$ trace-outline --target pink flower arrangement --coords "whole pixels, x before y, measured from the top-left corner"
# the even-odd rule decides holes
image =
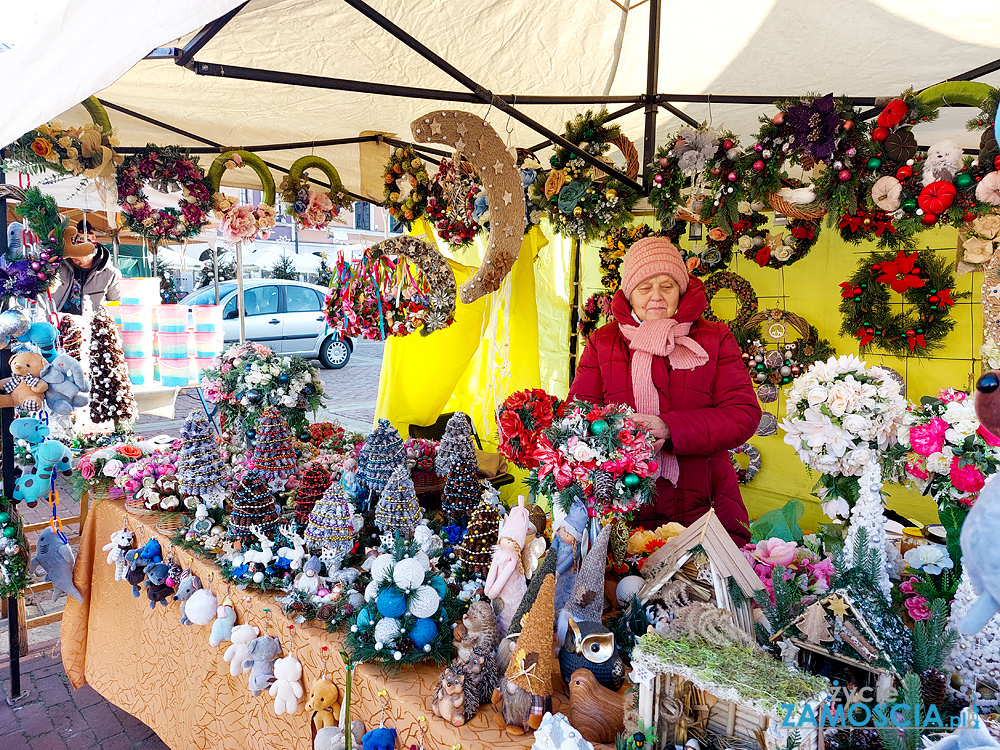
[[[222,383],[203,376],[200,387],[207,401],[211,403],[219,403],[224,400],[225,396],[224,389]],[[221,371],[224,375],[232,366],[229,363],[224,363]]]
[[[971,463],[963,465],[959,456],[952,457],[950,472],[950,478],[954,487],[961,492],[966,493],[977,493],[985,486],[985,479],[976,465]],[[968,500],[967,505],[972,505],[972,499]]]
[[[910,617],[915,621],[922,620],[926,620],[930,618],[929,601],[923,597],[918,595],[914,595],[904,600],[904,605]]]
[[[784,581],[794,581],[797,588],[807,596],[815,597],[828,592],[830,579],[834,572],[833,561],[828,557],[820,557],[815,551],[791,541],[786,541],[779,538],[771,538],[747,545],[742,548],[743,554],[761,580],[772,602],[774,601],[773,586],[774,571],[779,567],[784,568]]]
[[[332,200],[327,194],[316,191],[310,190],[308,196],[306,210],[299,217],[305,227],[317,229],[323,229],[336,216],[333,212],[334,205]]]
[[[927,424],[915,426],[910,430],[910,444],[914,451],[919,455],[926,457],[942,450],[946,433],[949,424],[939,417],[933,417]]]
[[[771,538],[757,543],[752,557],[769,566],[788,566],[796,559],[798,548],[796,542],[786,541],[779,538]]]
[[[246,204],[236,204],[227,211],[220,226],[223,236],[228,242],[235,243],[245,242],[252,239],[258,232],[257,218],[252,207]]]

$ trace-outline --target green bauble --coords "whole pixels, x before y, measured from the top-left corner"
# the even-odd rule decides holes
[[[912,212],[916,209],[917,205],[917,201],[913,198],[908,198],[901,202],[902,208],[908,212]]]
[[[960,189],[966,189],[973,185],[973,176],[968,173],[961,173],[956,177],[955,182],[956,186]]]
[[[0,512],[0,525],[8,524],[10,520],[10,514],[6,512]]]
[[[876,171],[881,167],[882,163],[880,159],[875,157],[871,157],[867,162],[867,167],[869,171]]]
[[[17,533],[17,529],[12,526],[8,526],[3,529],[3,536],[8,539],[12,539],[16,537]]]
[[[626,474],[623,478],[623,482],[626,487],[632,489],[636,488],[640,483],[640,478],[635,474],[630,472]]]
[[[597,419],[590,424],[590,432],[592,435],[599,436],[606,432],[608,428],[608,423],[602,419]]]

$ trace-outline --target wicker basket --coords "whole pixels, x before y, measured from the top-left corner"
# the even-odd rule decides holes
[[[141,517],[146,517],[154,515],[157,511],[150,510],[145,505],[145,501],[141,499],[137,498],[133,495],[126,498],[125,501],[125,508],[127,512],[133,515]]]
[[[828,212],[828,205],[821,201],[815,201],[811,203],[802,205],[791,204],[775,192],[766,197],[769,204],[775,212],[780,213],[791,219],[800,220],[815,220],[825,216]]]
[[[157,531],[168,537],[174,537],[183,526],[183,514],[179,512],[172,512],[170,513],[156,513],[162,517],[156,521],[155,527]]]
[[[686,208],[677,208],[674,213],[675,218],[681,221],[694,224],[705,224],[708,222],[700,217],[702,216],[694,214]]]
[[[444,490],[446,482],[446,477],[439,477],[434,471],[424,471],[416,470],[412,472],[412,478],[416,494],[427,494],[438,493]]]

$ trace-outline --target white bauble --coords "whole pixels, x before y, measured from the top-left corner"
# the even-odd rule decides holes
[[[393,581],[399,588],[405,591],[411,591],[421,585],[423,582],[426,570],[421,560],[414,558],[408,558],[398,562],[393,569]]]
[[[642,576],[632,575],[623,578],[618,584],[616,590],[616,595],[619,605],[623,607],[628,606],[631,602],[633,597],[636,595],[643,585],[645,580]]]
[[[395,618],[383,618],[374,626],[374,636],[377,641],[386,644],[394,642],[401,632],[401,628],[399,620]]]
[[[393,555],[386,553],[377,557],[372,565],[371,570],[372,577],[374,581],[379,582],[390,577],[392,569],[395,563]]]
[[[432,587],[427,585],[420,585],[409,598],[408,608],[410,613],[417,618],[430,618],[437,612],[440,605],[441,598],[437,591]]]
[[[364,593],[364,597],[367,602],[374,602],[377,597],[379,585],[374,579],[367,586]]]

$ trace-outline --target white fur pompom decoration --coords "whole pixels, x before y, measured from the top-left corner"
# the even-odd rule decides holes
[[[209,625],[216,617],[218,605],[217,597],[208,589],[203,588],[194,592],[185,604],[185,614],[192,624],[202,626]]]
[[[816,195],[814,189],[810,186],[798,188],[783,188],[778,191],[778,195],[789,203],[795,205],[805,205],[813,203],[816,199]]]
[[[961,148],[953,141],[949,139],[945,139],[930,146],[924,161],[922,176],[922,183],[925,187],[935,181],[944,181],[951,182],[961,163],[963,153]]]
[[[437,591],[432,587],[427,585],[420,585],[410,598],[408,607],[410,612],[414,617],[421,618],[431,618],[437,612],[440,605],[441,598]]]

